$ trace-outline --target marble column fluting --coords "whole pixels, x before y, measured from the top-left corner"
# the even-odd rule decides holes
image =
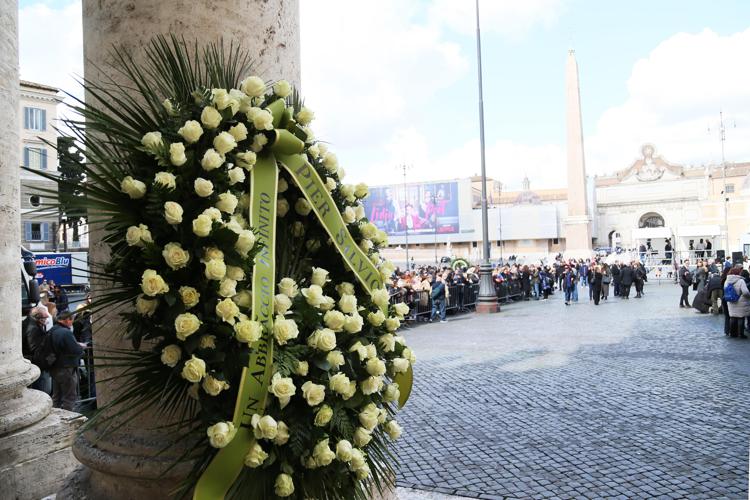
[[[104,74],[114,45],[131,51],[137,61],[142,54],[141,50],[154,36],[174,34],[190,43],[197,40],[200,45],[219,42],[239,44],[249,52],[254,63],[254,73],[269,81],[285,78],[297,86],[300,81],[299,0],[168,0],[157,2],[150,0],[83,0],[84,74],[86,79],[96,83],[117,75]],[[151,411],[141,411],[116,432],[103,435],[95,428],[78,437],[74,445],[74,454],[84,466],[70,478],[70,484],[57,498],[123,499],[167,498],[175,486],[187,473],[191,464],[185,463],[164,474],[165,469],[174,461],[176,451],[158,454],[173,438],[162,427],[168,422]],[[116,314],[96,320],[94,330],[94,350],[130,348],[129,342],[122,340],[123,326]],[[101,242],[102,232],[98,227],[92,227],[90,258],[92,262],[105,262],[108,258],[108,248]],[[118,394],[118,386],[111,384],[97,384],[97,399],[100,407],[112,401]],[[92,291],[95,301],[97,291],[110,284],[92,281]],[[112,371],[97,371],[97,378],[110,376]]]

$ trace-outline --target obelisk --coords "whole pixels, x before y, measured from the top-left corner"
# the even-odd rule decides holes
[[[575,51],[571,49],[568,53],[566,68],[566,114],[567,136],[567,172],[568,184],[567,207],[567,216],[564,222],[565,250],[565,257],[582,258],[592,257],[591,218],[588,211],[585,162],[580,99],[580,93],[577,61],[575,57]]]

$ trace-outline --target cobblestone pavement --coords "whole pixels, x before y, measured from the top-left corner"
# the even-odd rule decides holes
[[[688,498],[748,498],[748,446],[750,435],[750,340],[727,339],[723,334],[723,319],[678,308],[679,287],[667,283],[648,285],[645,299],[612,300],[595,307],[586,300],[566,308],[558,294],[548,301],[510,304],[499,315],[481,316],[473,314],[454,317],[448,323],[417,326],[405,334],[417,357],[414,393],[400,416],[405,432],[396,449],[401,463],[398,486],[430,492],[430,496],[403,494],[402,498],[439,498],[438,494],[483,498]]]

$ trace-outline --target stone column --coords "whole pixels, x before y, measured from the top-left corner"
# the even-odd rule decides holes
[[[129,0],[83,0],[84,72],[87,81],[100,82],[105,77],[100,71],[110,59],[109,52],[113,45],[125,47],[137,57],[141,48],[155,36],[173,34],[184,37],[189,43],[197,38],[199,44],[218,43],[222,37],[225,43],[236,42],[249,51],[256,66],[255,72],[267,81],[284,78],[299,86],[300,81],[299,0]],[[162,428],[167,422],[148,411],[140,413],[114,433],[103,435],[96,428],[78,437],[74,445],[74,454],[84,466],[71,477],[68,485],[57,498],[81,498],[114,500],[135,498],[142,499],[168,498],[173,488],[188,472],[190,464],[181,465],[162,475],[167,467],[174,461],[177,450],[157,455],[172,439]],[[114,314],[104,319],[98,317],[94,327],[94,349],[130,348],[130,343],[121,340],[122,325]],[[92,230],[90,250],[92,262],[105,262],[109,251],[101,242],[101,233],[95,226]],[[97,384],[97,397],[99,406],[107,404],[117,395],[117,387],[110,384]],[[94,282],[92,288],[95,301],[97,287],[106,287],[107,283]],[[112,375],[105,370],[97,373],[97,378]]]
[[[20,206],[18,25],[18,6],[15,0],[0,1],[0,121],[0,317],[3,321],[0,330],[0,493],[1,497],[18,499],[37,498],[54,492],[75,464],[69,450],[73,432],[81,418],[76,414],[60,410],[51,411],[52,403],[46,393],[26,388],[39,376],[39,369],[22,357],[21,333]]]
[[[586,180],[585,161],[580,100],[580,93],[578,67],[574,50],[569,50],[566,66],[566,96],[567,152],[568,186],[567,205],[568,213],[565,221],[566,257],[589,258],[592,252],[591,218],[588,212],[588,202]]]

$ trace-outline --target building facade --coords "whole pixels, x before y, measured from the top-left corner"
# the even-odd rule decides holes
[[[750,162],[690,167],[670,163],[658,155],[653,145],[647,144],[641,148],[639,159],[610,175],[587,177],[586,190],[588,212],[591,219],[593,249],[609,249],[638,250],[642,244],[657,256],[664,256],[667,239],[676,255],[695,256],[702,239],[704,247],[710,241],[713,251],[724,250],[727,256],[737,251],[750,255]],[[529,179],[525,179],[522,191],[504,191],[498,181],[488,180],[488,218],[492,260],[516,258],[531,260],[548,258],[560,253],[567,254],[566,225],[568,214],[568,190],[564,188],[533,190]],[[461,257],[477,262],[481,257],[481,216],[480,201],[481,179],[467,178],[430,184],[458,184],[458,226],[454,232],[390,232],[389,247],[383,252],[401,266],[405,262],[407,238],[410,257],[419,263],[431,263],[445,257]],[[395,219],[400,218],[398,205],[405,202],[400,195],[395,198]]]
[[[57,88],[33,82],[20,81],[20,132],[21,164],[25,167],[43,172],[57,172],[58,164],[56,150],[49,144],[56,144],[58,134],[54,127],[57,121],[57,106],[62,101]],[[39,189],[56,190],[58,184],[29,172],[21,171],[21,227],[22,244],[31,251],[51,250],[56,248],[56,238],[59,224],[59,214],[44,209],[45,204],[53,202],[40,193]]]

